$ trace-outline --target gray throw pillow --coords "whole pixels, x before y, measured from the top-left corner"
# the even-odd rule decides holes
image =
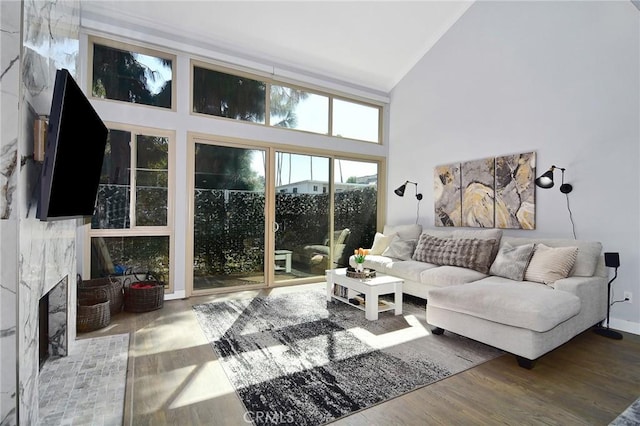
[[[440,238],[431,236],[423,233],[420,238],[412,258],[415,260],[440,265],[458,266],[474,270],[488,275],[491,262],[491,254],[496,240],[449,238]]]
[[[507,278],[518,281],[523,281],[528,266],[533,254],[535,245],[533,243],[517,246],[513,246],[505,241],[497,254],[497,255],[490,269],[490,274]]]
[[[414,249],[416,244],[416,240],[405,240],[401,239],[398,235],[395,235],[391,241],[388,247],[383,251],[382,255],[388,257],[394,258],[402,260],[411,260]]]

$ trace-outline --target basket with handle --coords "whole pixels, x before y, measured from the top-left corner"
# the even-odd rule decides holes
[[[111,317],[110,310],[110,303],[106,289],[98,289],[91,294],[79,297],[77,301],[76,327],[78,332],[88,332],[100,329],[109,325]]]
[[[115,277],[106,277],[86,280],[82,280],[81,276],[78,276],[78,287],[77,289],[78,299],[97,299],[102,295],[106,293],[107,300],[109,301],[109,305],[110,315],[113,316],[122,310],[124,297],[123,290],[123,283]]]
[[[163,307],[164,297],[164,283],[153,278],[151,274],[147,273],[142,279],[138,275],[133,274],[134,280],[126,279],[124,287],[124,310],[128,312],[132,312],[136,313],[153,311]]]

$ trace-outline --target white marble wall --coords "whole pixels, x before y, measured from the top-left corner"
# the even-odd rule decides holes
[[[0,159],[0,333],[0,425],[14,425],[17,421],[16,344],[16,321],[18,269],[17,243],[18,239],[18,221],[16,213],[12,208],[17,179],[18,106],[19,86],[20,28],[21,6],[20,2],[0,2]]]
[[[75,73],[78,60],[79,0],[48,1],[26,0],[22,2],[14,1],[0,1],[2,61],[1,84],[2,94],[0,156],[0,247],[2,255],[0,265],[0,388],[0,425],[28,425],[37,424],[38,388],[38,304],[40,297],[62,281],[62,285],[54,290],[51,307],[53,328],[52,353],[64,354],[75,335],[75,312],[76,260],[76,240],[77,220],[41,222],[35,218],[40,165],[33,161],[33,123],[36,116],[49,113],[56,69],[64,67]],[[23,21],[23,31],[20,35],[21,12]]]

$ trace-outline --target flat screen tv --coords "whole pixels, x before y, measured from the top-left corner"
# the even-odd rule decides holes
[[[47,132],[44,161],[42,165],[40,195],[37,206],[36,217],[43,221],[92,217],[94,211],[108,133],[107,128],[67,69],[57,70]]]

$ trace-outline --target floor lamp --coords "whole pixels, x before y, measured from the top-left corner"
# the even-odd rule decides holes
[[[615,268],[614,276],[608,283],[607,311],[607,322],[606,327],[598,326],[594,329],[594,332],[600,335],[617,340],[620,340],[624,337],[620,333],[609,328],[609,318],[611,302],[610,300],[611,296],[611,285],[613,281],[617,278],[617,270],[620,265],[619,253],[612,253],[608,252],[604,253],[606,266]]]

